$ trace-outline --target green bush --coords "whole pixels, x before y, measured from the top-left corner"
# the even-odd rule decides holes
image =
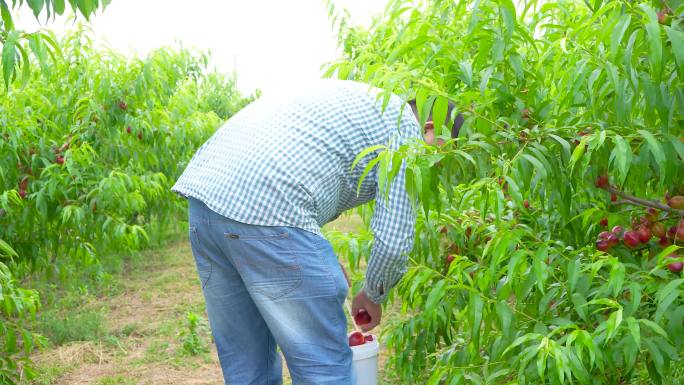
[[[0,220],[0,238],[7,240],[22,257],[11,266],[19,275],[40,267],[67,279],[69,264],[62,265],[59,260],[67,259],[78,264],[93,264],[98,252],[135,250],[150,241],[149,235],[161,235],[161,226],[167,225],[183,206],[168,189],[194,152],[213,132],[223,120],[251,100],[240,97],[235,87],[235,78],[205,73],[208,57],[185,50],[159,49],[143,59],[129,59],[107,49],[95,49],[88,33],[80,31],[67,35],[60,43],[60,51],[47,76],[34,70],[30,83],[23,87],[14,87],[0,95],[0,133],[4,139],[0,144],[0,206],[3,210]]]
[[[466,119],[458,138],[433,147],[418,142],[393,153],[382,152],[384,168],[402,159],[407,163],[407,188],[420,200],[416,240],[409,271],[395,293],[405,312],[404,319],[390,326],[387,338],[394,372],[407,383],[436,384],[616,384],[629,382],[674,384],[681,380],[681,359],[684,347],[684,278],[671,263],[682,259],[684,213],[676,202],[684,192],[684,34],[682,1],[669,1],[667,10],[660,2],[594,1],[421,1],[393,0],[368,29],[350,26],[344,16],[336,16],[344,57],[329,66],[329,76],[366,81],[408,98],[416,98],[423,121],[431,109],[437,122],[445,115],[447,99],[456,103]],[[336,245],[356,266],[370,239],[362,234],[354,246]],[[617,225],[649,236],[628,248],[636,233],[609,235],[609,229]]]
[[[25,325],[30,318],[34,317],[40,304],[37,292],[19,288],[6,265],[0,261],[0,383],[12,385],[18,380],[20,371],[29,377],[33,376],[34,372],[28,355],[34,348],[44,346],[45,342],[44,338],[26,329]],[[0,248],[0,256],[3,256],[2,250],[9,250],[9,248]]]
[[[28,362],[24,355],[17,360],[17,346],[10,337],[27,333],[19,322],[38,305],[37,294],[16,288],[11,273],[19,279],[35,272],[64,283],[82,276],[83,270],[98,275],[99,256],[129,252],[161,241],[165,228],[185,213],[184,203],[169,190],[195,151],[221,123],[253,99],[241,97],[235,86],[235,77],[207,72],[208,56],[184,49],[161,48],[142,58],[128,58],[109,49],[96,47],[89,32],[79,29],[56,41],[48,65],[36,58],[28,75],[16,80],[5,90],[0,91],[0,241],[0,250],[13,249],[12,256],[2,267],[2,292],[18,293],[0,299],[13,305],[0,315],[0,329],[9,337],[0,348],[2,355],[0,371],[10,381],[18,363]],[[80,319],[46,323],[48,335],[58,342],[80,338],[79,331],[99,333],[99,317],[87,317],[89,324]],[[27,353],[35,345],[24,342]]]

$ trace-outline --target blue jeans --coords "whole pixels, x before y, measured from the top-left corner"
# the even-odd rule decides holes
[[[353,385],[352,354],[347,339],[344,303],[348,289],[344,275],[329,243],[324,238],[298,228],[249,225],[228,219],[212,211],[200,201],[189,198],[190,239],[205,299],[210,324],[226,384],[235,385],[280,385],[282,381],[282,366],[275,347],[280,347],[288,366],[294,385]]]

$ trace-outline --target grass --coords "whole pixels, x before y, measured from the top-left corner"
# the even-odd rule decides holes
[[[214,384],[221,375],[214,352],[211,348],[211,336],[204,317],[204,304],[200,288],[196,283],[194,264],[184,231],[167,234],[165,247],[127,256],[113,256],[103,261],[94,274],[85,272],[75,275],[69,282],[55,283],[45,279],[35,278],[28,283],[43,294],[44,306],[37,316],[33,328],[49,338],[49,347],[33,356],[38,365],[39,377],[23,384],[135,384],[142,383]],[[196,328],[195,349],[198,355],[189,355],[183,347],[185,339],[183,331],[187,329],[187,312],[199,314],[200,326]]]
[[[131,385],[136,384],[136,381],[132,379],[126,378],[120,375],[115,376],[105,376],[99,379],[95,384],[98,385]]]
[[[104,337],[107,333],[106,318],[105,309],[89,309],[82,312],[73,312],[73,309],[64,309],[54,308],[41,313],[38,317],[34,329],[41,334],[48,338],[51,344],[58,346],[75,341],[96,341]]]

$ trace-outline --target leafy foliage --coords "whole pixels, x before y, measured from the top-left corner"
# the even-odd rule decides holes
[[[0,42],[2,46],[2,53],[0,59],[5,86],[8,87],[16,76],[18,70],[22,70],[22,82],[24,86],[29,79],[31,70],[30,57],[31,52],[39,60],[41,69],[45,72],[49,73],[48,57],[59,53],[59,48],[55,35],[47,31],[39,31],[31,33],[27,33],[16,28],[14,19],[12,15],[12,11],[24,5],[24,0],[12,0],[10,5],[8,0],[0,0]],[[105,8],[111,0],[66,0],[26,0],[26,4],[30,8],[37,20],[43,13],[49,19],[65,13],[67,3],[76,15],[80,14],[87,20],[100,8]]]
[[[672,384],[682,379],[677,367],[684,352],[684,293],[682,276],[665,268],[677,255],[682,239],[676,233],[684,212],[662,202],[660,196],[684,194],[684,6],[681,1],[649,2],[508,1],[392,1],[368,29],[354,26],[330,4],[330,9],[339,31],[344,57],[329,66],[328,75],[367,82],[416,101],[423,122],[431,110],[437,122],[445,115],[447,99],[457,103],[466,120],[458,138],[450,141],[447,126],[441,127],[446,143],[434,147],[418,142],[379,156],[406,161],[408,188],[420,200],[417,234],[410,269],[396,291],[407,318],[391,327],[388,340],[396,373],[407,383],[446,384],[613,384],[631,381]],[[593,244],[602,226],[667,226],[676,234],[662,240],[647,240],[636,249],[619,244],[604,253]],[[356,264],[370,237],[362,234],[355,249],[335,245]],[[640,219],[647,207],[658,208],[651,219]],[[595,187],[598,176],[609,176],[602,188]],[[611,193],[623,199],[611,201]]]
[[[182,344],[184,353],[193,356],[208,352],[209,350],[199,333],[200,328],[204,327],[201,316],[194,312],[186,312],[186,328],[181,331],[180,336],[182,339]]]
[[[0,261],[0,336],[0,353],[0,383],[13,385],[17,379],[21,369],[29,377],[33,375],[33,368],[28,357],[29,353],[35,348],[44,346],[45,340],[39,335],[33,333],[26,329],[24,323],[29,318],[34,317],[39,305],[38,292],[19,288],[7,266]],[[5,247],[4,251],[12,251]],[[0,256],[4,256],[1,251]]]
[[[45,272],[48,277],[68,280],[76,269],[98,264],[98,255],[135,250],[158,240],[164,229],[184,211],[184,204],[169,189],[198,147],[210,136],[220,123],[253,99],[240,96],[235,86],[235,78],[206,72],[208,57],[188,50],[160,49],[143,58],[129,59],[107,49],[95,48],[88,32],[80,30],[66,35],[59,43],[47,71],[31,71],[25,87],[11,87],[0,95],[0,241],[0,259],[4,254],[9,269],[2,270],[10,284],[13,276],[23,277],[32,272]],[[22,332],[15,323],[15,318],[37,304],[37,297],[24,295],[15,297],[17,310],[8,309],[0,318],[0,327],[11,335]],[[0,352],[13,354],[14,345],[8,342]],[[40,59],[29,65],[40,66]],[[13,365],[11,355],[6,364]]]
[[[202,74],[208,59],[185,50],[160,49],[147,58],[129,60],[113,52],[94,49],[88,35],[79,31],[66,37],[60,44],[63,53],[53,67],[50,78],[35,72],[30,86],[0,96],[0,108],[3,118],[0,157],[3,171],[0,178],[4,191],[0,197],[3,214],[0,218],[0,238],[10,240],[13,247],[23,257],[15,266],[16,272],[45,268],[64,276],[56,259],[66,257],[84,263],[94,263],[98,249],[132,250],[151,240],[148,235],[153,218],[163,224],[182,207],[169,188],[195,150],[222,121],[211,108],[217,108],[224,117],[233,114],[249,100],[238,97],[226,98],[222,95],[237,95],[233,78]]]

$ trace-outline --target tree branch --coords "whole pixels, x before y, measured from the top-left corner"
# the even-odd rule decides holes
[[[629,203],[647,207],[650,207],[662,210],[667,212],[674,213],[681,217],[684,217],[684,210],[675,209],[667,205],[657,201],[648,200],[644,199],[631,195],[619,190],[612,186],[608,186],[603,189],[615,194],[623,199],[622,201],[614,202],[615,205]]]

